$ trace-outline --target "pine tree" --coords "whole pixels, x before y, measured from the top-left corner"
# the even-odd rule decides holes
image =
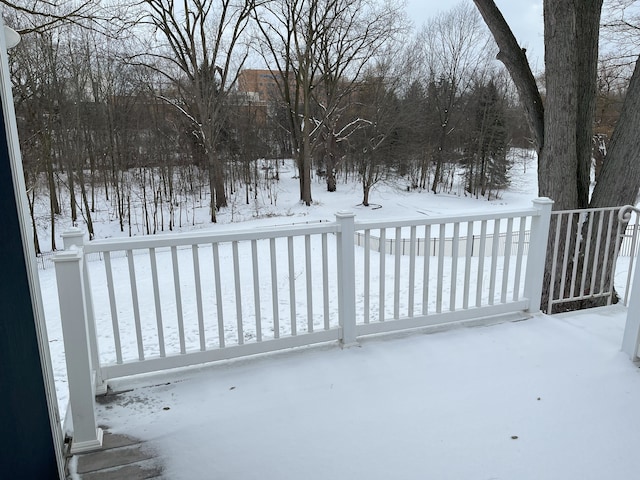
[[[486,85],[477,84],[471,93],[470,105],[468,118],[472,125],[465,143],[465,154],[462,162],[465,169],[466,192],[476,197],[485,196],[490,199],[492,193],[506,188],[509,183],[508,171],[510,166],[506,156],[507,150],[507,129],[505,123],[505,111],[503,103],[494,81],[489,81]]]

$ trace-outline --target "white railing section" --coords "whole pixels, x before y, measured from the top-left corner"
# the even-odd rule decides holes
[[[381,242],[380,237],[372,234],[368,239],[369,248],[376,252],[383,251],[388,254],[395,254],[398,250],[402,255],[437,256],[440,249],[440,237],[426,238],[418,237],[413,244],[410,238],[404,236],[398,241],[394,238],[385,238],[385,242]],[[454,251],[454,242],[457,246],[458,250],[466,252],[469,247],[473,258],[482,255],[488,257],[492,255],[493,251],[494,236],[491,232],[484,237],[477,235],[464,235],[458,238],[447,236],[444,240],[444,255],[451,257]],[[525,256],[528,250],[530,230],[526,229],[524,233],[519,229],[509,235],[505,232],[501,232],[497,237],[498,247],[498,255],[504,255],[508,245],[520,241],[524,235],[523,252]],[[355,241],[357,246],[365,247],[365,234],[357,231]],[[480,241],[484,238],[484,252],[480,250]],[[472,244],[467,248],[467,242]]]
[[[640,222],[640,209],[633,206],[628,205],[621,208],[618,213],[618,222],[616,252],[618,260],[615,265],[619,265],[619,260],[620,256],[629,257],[628,266],[625,273],[624,269],[620,269],[623,276],[624,284],[623,304],[629,305],[631,291],[632,281],[636,267],[635,261],[638,255],[640,244],[640,230],[639,226]],[[616,280],[615,285],[620,284]]]
[[[527,227],[532,218],[530,209],[500,215],[476,215],[446,220],[441,218],[422,219],[411,222],[356,222],[357,240],[363,249],[358,259],[356,271],[362,272],[356,295],[358,301],[357,330],[360,335],[397,330],[399,325],[408,328],[529,309],[529,299],[524,290],[528,239]],[[427,255],[419,251],[419,245],[436,243],[437,249]],[[388,237],[405,248],[378,249],[377,245],[386,245]],[[490,238],[499,238],[502,234],[506,241],[500,253],[499,242],[491,242]],[[487,251],[489,256],[477,255],[477,251]],[[465,240],[474,237],[474,242]],[[448,246],[447,238],[452,239]]]
[[[547,279],[549,292],[546,308],[547,313],[554,313],[554,306],[587,300],[603,299],[606,304],[611,304],[615,295],[614,282],[623,289],[623,300],[626,305],[634,262],[638,249],[638,220],[631,221],[634,208],[629,206],[552,212],[552,219],[550,233],[550,249],[548,253],[551,264],[550,274]],[[624,258],[629,267],[620,269],[627,278],[622,282],[616,281],[616,272]]]
[[[632,263],[629,267],[626,277],[625,302],[628,306],[627,315],[623,337],[622,346],[622,351],[628,355],[632,361],[639,361],[640,333],[640,297],[640,269]],[[633,247],[637,248],[637,239],[638,227],[640,216],[640,209],[630,206],[626,206],[621,209],[618,216],[621,225],[620,231],[626,239],[629,235],[633,240]],[[633,289],[632,295],[630,292],[631,288]]]
[[[65,237],[65,246],[75,253],[60,252],[63,268],[57,275],[63,323],[71,322],[77,334],[74,338],[87,338],[85,349],[68,348],[65,355],[88,364],[95,373],[95,385],[85,385],[85,394],[75,397],[72,388],[70,401],[74,424],[84,421],[73,414],[76,402],[86,402],[87,393],[97,387],[103,390],[108,379],[330,341],[353,344],[360,336],[520,312],[539,311],[545,255],[552,201],[538,198],[532,208],[495,214],[424,218],[409,221],[356,222],[352,213],[337,213],[335,222],[310,225],[218,233],[195,233],[94,241],[82,246],[82,232],[72,232]],[[370,248],[371,237],[393,238],[398,242],[407,234],[410,254],[375,252]],[[476,237],[480,251],[485,251],[489,236],[496,237],[503,233],[507,241],[501,253],[498,242],[492,243],[490,256],[473,256],[472,243],[462,239]],[[437,255],[418,256],[417,251],[420,238],[425,243],[438,239]],[[102,254],[103,262],[86,262],[87,255]],[[452,254],[445,255],[445,240],[452,238]],[[356,232],[364,237],[364,248],[355,245]],[[527,227],[532,231],[527,256],[525,247]],[[86,384],[86,379],[69,378],[69,384]]]
[[[633,242],[632,232],[636,225],[628,224],[627,229],[627,234],[623,236],[618,254],[618,258],[633,257],[637,256],[640,250],[640,242]],[[424,256],[426,244],[430,255],[435,256],[438,251],[438,238],[433,238],[429,241],[418,237],[416,247],[417,256]],[[36,256],[36,262],[39,270],[46,270],[53,267],[53,258],[56,252],[44,252]],[[398,246],[403,255],[410,255],[410,240],[403,237]],[[479,234],[470,238],[472,244],[472,256],[478,256],[480,252],[479,247]],[[104,256],[99,252],[86,255],[86,261],[104,261]],[[395,239],[387,239],[385,243],[386,253],[395,253]],[[499,239],[499,254],[503,254],[507,240],[505,233],[501,233]],[[450,256],[454,239],[448,236],[445,240],[445,254]],[[486,242],[485,256],[490,256],[492,247],[493,236],[488,234]],[[380,247],[379,239],[371,235],[370,242],[370,248],[374,251],[379,251]],[[364,233],[355,232],[355,241],[357,246],[364,247]],[[525,233],[525,256],[528,249],[530,233],[528,229]],[[113,252],[111,257],[126,256],[126,252]],[[461,236],[459,245],[464,249],[467,239]]]
[[[337,290],[336,264],[330,266],[328,259],[340,254],[340,245],[329,240],[339,234],[340,223],[216,234],[183,234],[150,238],[94,242],[83,247],[86,252],[102,252],[105,262],[89,264],[99,325],[111,324],[110,332],[99,332],[102,372],[104,379],[223,359],[339,339],[340,334],[337,321],[340,304],[330,303]],[[312,270],[311,263],[314,258],[322,259],[322,268]],[[126,251],[126,258],[112,258],[112,252]]]

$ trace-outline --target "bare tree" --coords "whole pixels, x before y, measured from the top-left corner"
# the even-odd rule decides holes
[[[56,107],[60,99],[61,85],[58,75],[57,66],[60,52],[57,37],[49,32],[23,40],[11,53],[11,72],[18,122],[21,134],[20,139],[25,164],[30,165],[34,172],[33,182],[37,182],[37,172],[43,171],[45,175],[49,202],[49,211],[51,243],[51,250],[56,250],[55,235],[55,219],[61,212],[57,191],[55,131],[57,123]]]
[[[402,26],[398,5],[376,0],[277,0],[266,3],[256,14],[257,25],[262,35],[261,54],[266,63],[275,65],[274,77],[287,112],[285,127],[289,133],[298,167],[300,183],[300,200],[309,206],[312,202],[311,187],[311,166],[314,153],[320,149],[326,163],[328,190],[335,190],[335,169],[339,160],[338,145],[359,126],[359,122],[344,121],[344,116],[363,69],[385,42],[390,41]]]
[[[314,102],[318,107],[318,117],[315,122],[320,133],[318,142],[324,158],[328,191],[336,191],[336,171],[340,160],[339,145],[347,140],[352,133],[365,124],[367,119],[351,118],[348,115],[362,79],[362,74],[367,65],[372,65],[377,57],[387,53],[385,46],[401,50],[396,36],[406,32],[406,25],[397,5],[375,0],[355,0],[351,1],[333,2],[328,5],[332,28],[323,30],[318,39],[318,61],[320,68],[320,79],[318,87],[312,91]]]
[[[433,126],[438,132],[438,143],[434,153],[435,171],[431,189],[434,193],[438,193],[438,186],[442,179],[443,167],[446,153],[449,148],[449,137],[457,131],[463,118],[459,113],[464,109],[466,94],[480,75],[489,69],[490,38],[487,34],[476,11],[466,4],[461,3],[449,10],[441,13],[426,23],[420,35],[424,51],[424,62],[425,74],[432,86],[430,90],[430,100],[437,114],[437,125]]]
[[[84,0],[80,1],[74,0],[0,0],[3,10],[5,21],[22,35],[37,32],[43,33],[53,31],[62,26],[75,25],[85,28],[97,29],[104,33],[109,33],[115,36],[117,32],[122,32],[124,28],[136,23],[138,2],[129,0]]]
[[[389,161],[392,156],[391,140],[397,132],[400,122],[400,112],[398,99],[392,81],[380,75],[373,74],[365,80],[359,91],[358,96],[362,102],[359,113],[367,120],[363,127],[358,129],[350,142],[354,148],[352,158],[356,166],[363,193],[362,205],[366,207],[370,206],[370,196],[372,188],[378,183],[384,179],[388,170],[385,160]],[[376,73],[380,73],[379,69]]]
[[[275,64],[274,79],[278,87],[279,93],[286,108],[286,128],[290,136],[299,172],[300,200],[307,205],[312,204],[311,181],[312,147],[311,136],[314,129],[312,106],[312,90],[317,87],[319,80],[320,66],[317,60],[319,39],[323,36],[325,31],[333,28],[330,8],[342,0],[276,0],[263,3],[263,7],[255,11],[256,24],[261,33],[261,40],[260,52],[267,65]]]
[[[217,143],[224,123],[224,106],[229,93],[234,87],[238,73],[248,55],[248,49],[241,44],[250,16],[256,5],[256,0],[187,0],[181,3],[170,0],[143,0],[148,9],[147,21],[164,37],[164,51],[153,49],[160,52],[146,55],[157,61],[149,63],[172,82],[176,93],[175,97],[163,96],[164,100],[171,104],[191,122],[193,132],[206,157],[209,171],[211,202],[211,221],[216,222],[216,210],[227,205],[223,162],[219,155]]]

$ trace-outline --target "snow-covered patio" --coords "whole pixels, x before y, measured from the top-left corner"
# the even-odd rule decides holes
[[[136,436],[157,452],[167,479],[392,479],[573,479],[632,478],[640,468],[636,445],[640,439],[640,371],[620,349],[627,310],[621,305],[555,316],[537,315],[526,321],[471,328],[462,328],[426,335],[422,331],[368,339],[344,351],[335,345],[301,349],[189,369],[109,382],[114,391],[128,390],[98,408],[98,420],[112,432]]]

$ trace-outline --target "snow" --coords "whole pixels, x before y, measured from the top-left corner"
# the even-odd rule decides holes
[[[309,348],[281,354],[139,379],[133,390],[118,396],[114,402],[99,407],[98,416],[111,432],[133,434],[155,449],[164,463],[166,479],[232,478],[238,480],[271,478],[286,479],[413,479],[436,478],[475,479],[632,478],[640,466],[636,448],[640,435],[640,372],[619,349],[626,309],[615,305],[594,311],[551,317],[540,315],[526,321],[423,335],[419,333],[399,338],[377,338],[343,350],[336,347]],[[132,388],[130,380],[122,385]]]
[[[430,216],[455,214],[455,212],[478,213],[529,207],[536,194],[537,185],[535,164],[527,151],[514,150],[515,162],[512,172],[512,186],[500,199],[489,201],[451,194],[434,194],[418,190],[407,192],[406,187],[401,180],[376,185],[371,193],[372,207],[361,206],[361,187],[356,183],[339,183],[337,192],[329,193],[320,181],[313,183],[313,205],[309,207],[299,204],[298,181],[292,161],[280,165],[280,180],[276,185],[277,192],[274,204],[262,193],[248,205],[244,204],[244,192],[239,191],[230,200],[230,207],[218,214],[218,224],[208,223],[208,208],[200,207],[188,213],[194,226],[185,221],[183,229],[222,231],[268,226],[313,223],[334,220],[336,211],[347,210],[355,212],[357,220],[395,220],[425,215]],[[61,418],[65,415],[68,402],[68,393],[63,341],[54,268],[49,263],[47,267],[39,272],[55,381]],[[94,294],[94,309],[97,316],[100,352],[103,360],[111,364],[115,357],[109,302],[106,295],[104,262],[89,262]],[[94,217],[94,227],[98,238],[110,238],[123,236],[109,202],[102,201]],[[123,343],[123,356],[127,359],[137,358],[133,313],[129,304],[127,311],[120,315]],[[143,284],[138,290],[143,297],[140,309],[143,313],[154,313],[154,301],[150,289],[143,286],[148,283],[149,261],[136,261],[139,282]],[[158,269],[163,291],[172,292],[172,267],[168,255],[160,253]],[[194,302],[191,295],[183,301],[187,327],[192,326],[193,338],[197,344],[197,323]],[[146,345],[156,342],[155,316],[147,318],[148,328],[144,328]],[[177,329],[166,332],[167,340],[174,340],[166,346],[168,352],[179,350]],[[116,298],[130,298],[127,281],[118,281],[116,285]],[[114,258],[112,262],[115,272],[126,272],[128,268],[125,258]],[[175,303],[166,303],[173,295],[163,295],[163,307],[169,314],[176,309]],[[71,225],[63,216],[58,220],[57,231],[60,235]],[[39,232],[42,246],[50,243],[47,238],[46,221]],[[228,311],[234,311],[233,293],[224,295],[229,301]],[[193,281],[193,274],[184,271],[182,281]],[[218,335],[215,330],[207,335],[208,341],[215,341]],[[388,288],[390,299],[386,302],[387,308],[392,308],[393,292]],[[61,205],[65,206],[69,202],[60,191]],[[304,265],[304,256],[296,259],[296,265]],[[221,258],[230,257],[230,252],[221,250]],[[141,227],[135,225],[132,232],[141,234]],[[155,355],[157,350],[146,350],[145,355]],[[303,254],[304,248],[296,248],[296,256]],[[252,300],[252,293],[248,292],[244,299]],[[322,305],[313,308],[318,313],[322,312]],[[119,278],[128,278],[128,273],[122,273]],[[202,291],[214,292],[213,286]],[[407,292],[402,292],[402,299],[407,298]],[[160,261],[162,256],[168,257],[166,262]],[[437,236],[438,230],[434,228],[432,234]],[[299,292],[298,298],[304,298],[303,292]],[[179,252],[180,257],[190,253]],[[390,263],[386,271],[392,271]],[[87,228],[80,223],[80,228]]]
[[[622,478],[636,472],[640,464],[634,445],[640,438],[639,371],[620,350],[626,309],[620,305],[591,311],[550,317],[540,314],[527,321],[453,330],[425,336],[424,332],[367,339],[355,347],[342,350],[333,344],[113,382],[109,385],[116,391],[131,390],[98,407],[98,421],[112,432],[134,435],[159,452],[168,479],[228,478],[240,479],[391,478],[531,478]],[[411,191],[399,183],[377,185],[371,200],[383,208],[360,207],[361,192],[357,184],[339,184],[337,193],[328,193],[320,182],[313,185],[314,204],[310,207],[300,205],[293,170],[282,171],[275,206],[263,197],[247,206],[237,199],[219,217],[220,225],[206,224],[207,208],[195,209],[196,228],[221,231],[240,227],[231,221],[245,220],[241,228],[332,220],[337,210],[355,211],[357,220],[379,220],[483,212],[528,207],[536,196],[535,162],[515,164],[511,189],[492,202],[460,196]],[[68,401],[65,364],[54,270],[49,268],[39,271],[54,373],[62,413]],[[96,223],[100,237],[121,236],[115,220]],[[126,356],[136,355],[134,335],[124,332],[133,342],[124,343]],[[101,353],[113,360],[113,352],[101,347]],[[97,308],[98,315],[108,315],[107,308]],[[175,334],[172,341],[167,348],[177,349]],[[89,268],[102,268],[98,261]]]

